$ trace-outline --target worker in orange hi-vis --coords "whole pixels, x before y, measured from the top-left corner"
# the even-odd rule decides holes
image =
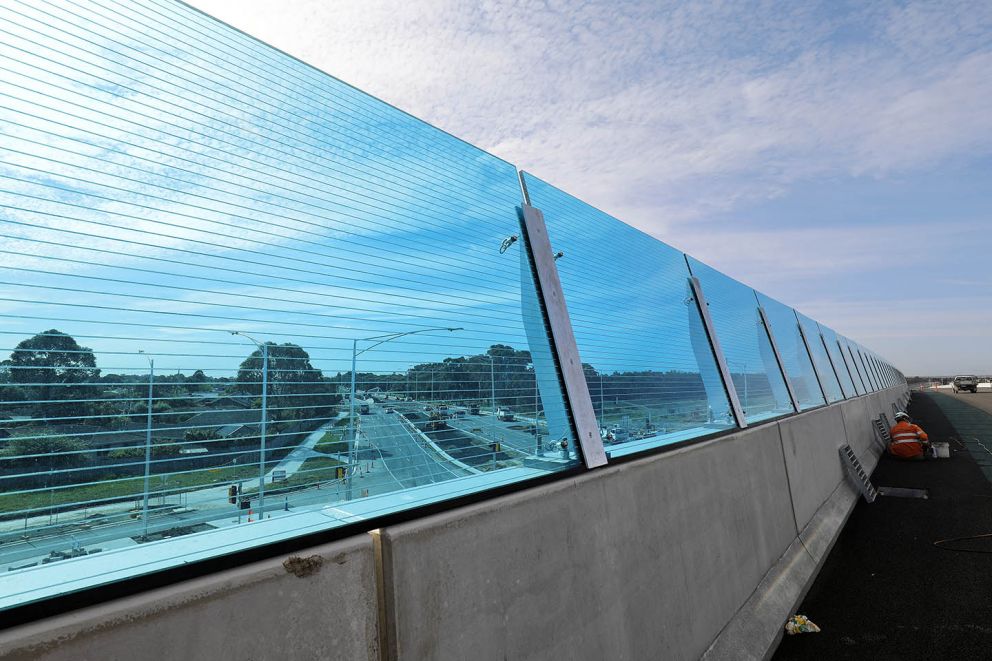
[[[900,411],[895,414],[896,423],[890,430],[891,441],[888,448],[891,455],[902,459],[921,460],[926,457],[926,452],[930,446],[927,434],[918,426],[912,423],[907,413]]]

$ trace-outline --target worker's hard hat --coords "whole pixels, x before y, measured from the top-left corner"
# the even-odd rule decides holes
[[[899,411],[895,413],[895,419],[898,420],[902,419],[909,420],[910,416],[906,413],[902,411]]]

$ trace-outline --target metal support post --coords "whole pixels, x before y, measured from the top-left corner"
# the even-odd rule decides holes
[[[688,280],[691,292],[698,308],[709,343],[717,364],[718,369],[730,402],[731,407],[739,428],[746,428],[747,424],[745,415],[743,410],[724,355],[716,334],[715,329],[699,279],[694,276],[689,276]]]
[[[824,387],[823,382],[807,337],[801,322],[797,319],[797,326],[804,346],[809,357],[812,368],[825,403],[829,405],[831,403]]]
[[[836,342],[841,354],[841,358],[843,362],[852,383],[852,386],[856,392],[853,394],[857,395],[856,383],[854,378],[854,374],[852,374],[850,365],[844,356],[844,350],[842,345],[839,339]]]
[[[839,373],[829,350],[825,337],[821,331],[819,334],[821,341],[830,364],[842,395],[845,399],[850,397],[845,391],[842,380],[839,377]]]
[[[559,366],[564,384],[566,404],[571,414],[583,460],[587,468],[606,465],[607,459],[579,354],[542,212],[530,205],[522,172],[520,178],[525,203],[519,210],[525,245],[529,252],[536,275],[535,282],[539,299],[542,303],[550,331],[551,348]]]
[[[788,374],[781,356],[771,327],[765,311],[763,307],[759,305],[758,309],[760,320],[767,334],[774,357],[783,377],[792,406],[796,412],[800,412],[800,407]]]
[[[848,355],[850,356],[851,362],[854,366],[856,372],[862,385],[862,389],[865,394],[867,394],[869,390],[866,384],[865,379],[860,369],[857,364],[853,351],[849,345],[847,347]]]

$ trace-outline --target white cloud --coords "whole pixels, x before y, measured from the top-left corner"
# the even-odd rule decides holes
[[[465,2],[438,0],[427,3],[228,0],[193,0],[196,6],[529,171],[761,289],[786,275],[799,287],[843,270],[863,269],[892,230],[892,225],[838,230],[816,227],[778,232],[755,231],[743,222],[715,236],[703,233],[691,222],[782,194],[799,182],[842,176],[884,178],[941,166],[945,161],[987,157],[992,149],[992,45],[992,3],[880,2],[838,10],[833,3],[762,3],[721,0],[693,3]],[[820,308],[842,332],[862,340],[856,329],[835,322],[842,306],[867,292],[846,290]],[[939,244],[948,253],[951,235],[920,225],[911,242],[925,251]],[[166,251],[214,227],[195,223],[158,242]],[[103,211],[127,210],[123,205],[107,204]],[[136,213],[136,230],[149,220]],[[137,102],[119,99],[125,111]],[[291,213],[309,218],[309,207]]]
[[[992,9],[986,4],[943,6],[936,12],[919,3],[882,5],[835,14],[830,5],[762,5],[715,2],[688,5],[488,3],[300,3],[296,5],[199,0],[194,4],[348,81],[493,152],[640,227],[656,232],[668,222],[695,218],[739,204],[741,200],[769,197],[798,179],[828,174],[887,174],[930,164],[969,149],[989,150],[992,141],[992,81],[992,52],[981,28],[992,24]]]

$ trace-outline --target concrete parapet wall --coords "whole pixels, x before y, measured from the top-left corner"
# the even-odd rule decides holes
[[[367,535],[306,550],[296,556],[302,560],[285,565],[286,557],[259,562],[48,619],[0,633],[0,659],[7,661],[165,660],[179,661],[240,659],[249,660],[379,659],[373,542]]]
[[[712,622],[728,620],[796,536],[777,425],[769,425],[682,450],[586,474],[579,478],[381,531],[387,592],[387,634],[393,658],[422,659],[508,658],[544,659],[559,655],[586,659],[698,658],[713,638]]]
[[[582,475],[390,527],[297,554],[324,558],[321,571],[301,578],[286,572],[281,557],[0,633],[0,658],[49,660],[100,658],[185,659],[214,658],[265,659],[645,659],[761,659],[773,651],[784,621],[805,594],[859,496],[842,472],[837,448],[848,442],[870,469],[879,455],[869,422],[903,396],[901,387],[793,416],[694,445],[591,471]]]

